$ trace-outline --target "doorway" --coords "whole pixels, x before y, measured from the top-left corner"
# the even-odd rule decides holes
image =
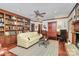
[[[35,24],[31,24],[31,31],[34,32],[35,30]]]
[[[41,33],[42,31],[42,24],[38,24],[38,33]]]
[[[48,22],[48,37],[51,38],[57,38],[57,22]]]

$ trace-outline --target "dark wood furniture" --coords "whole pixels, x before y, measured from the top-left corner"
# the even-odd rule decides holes
[[[42,32],[42,24],[38,24],[38,33],[41,34]]]
[[[67,42],[67,31],[65,30],[60,30],[60,35],[58,35],[58,38],[60,41]]]
[[[34,32],[35,30],[35,24],[31,24],[31,31]]]
[[[26,17],[13,13],[2,9],[0,9],[0,44],[1,42],[2,46],[5,46],[9,44],[16,43],[17,39],[16,41],[17,35],[18,34],[23,32],[27,32],[27,31],[30,26],[30,19]]]
[[[73,22],[74,27],[74,31],[72,40],[74,41],[72,41],[75,45],[76,43],[76,45],[79,49],[79,20],[77,20]]]

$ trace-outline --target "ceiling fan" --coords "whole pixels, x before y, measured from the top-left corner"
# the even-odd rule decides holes
[[[34,12],[36,16],[35,17],[41,16],[39,17],[44,17],[44,16],[46,13],[45,12],[41,13],[40,14],[39,10],[38,10],[34,11]]]

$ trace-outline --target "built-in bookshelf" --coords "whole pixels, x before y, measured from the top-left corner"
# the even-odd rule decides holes
[[[18,15],[14,13],[12,13],[8,11],[0,9],[0,43],[3,45],[5,45],[16,42],[16,38],[17,34],[24,32],[27,32],[27,28],[31,27],[30,26],[30,22],[29,18],[27,18],[23,16]],[[15,41],[14,42],[14,40],[15,40]]]
[[[0,16],[0,36],[3,35],[4,35],[4,14],[1,13]]]

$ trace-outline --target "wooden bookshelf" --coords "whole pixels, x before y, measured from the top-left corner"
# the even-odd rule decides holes
[[[16,43],[17,39],[16,41],[17,35],[18,34],[23,32],[27,32],[27,28],[31,27],[30,26],[30,22],[29,18],[16,14],[2,9],[0,9],[0,44],[2,44],[2,46],[5,46],[9,44]]]

